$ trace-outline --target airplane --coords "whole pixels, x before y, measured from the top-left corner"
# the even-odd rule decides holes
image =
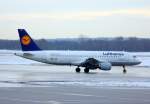
[[[104,71],[108,71],[111,70],[112,66],[122,66],[123,68],[123,73],[126,73],[127,71],[125,67],[128,66],[137,65],[141,63],[141,62],[136,56],[131,54],[130,52],[120,51],[80,51],[62,50],[63,51],[57,50],[52,50],[48,51],[40,49],[34,41],[29,35],[26,31],[25,29],[18,29],[18,34],[19,34],[22,51],[20,52],[15,53],[16,56],[19,56],[28,59],[44,63],[58,65],[69,65],[76,66],[75,72],[80,73],[81,69],[81,67],[84,67],[84,71],[85,73],[89,73],[89,70],[94,70],[99,69]]]

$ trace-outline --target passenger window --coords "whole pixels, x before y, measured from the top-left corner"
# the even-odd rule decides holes
[[[133,56],[133,58],[136,58],[136,56]]]

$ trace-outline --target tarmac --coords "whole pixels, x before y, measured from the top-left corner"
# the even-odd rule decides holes
[[[99,88],[76,86],[54,86],[52,87],[32,87],[6,88],[0,88],[0,103],[3,104],[149,104],[150,102],[149,95],[150,97],[150,89],[138,89],[114,88]]]

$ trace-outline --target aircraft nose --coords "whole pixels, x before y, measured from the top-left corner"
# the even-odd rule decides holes
[[[137,65],[142,63],[141,59],[140,59],[136,57],[134,57],[134,61],[136,65]]]
[[[142,61],[138,60],[136,62],[137,65],[142,63]]]
[[[136,63],[140,64],[143,62],[140,61]]]

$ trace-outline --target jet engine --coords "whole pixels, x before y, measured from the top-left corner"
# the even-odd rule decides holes
[[[112,67],[111,63],[107,62],[103,62],[99,64],[99,69],[106,71],[112,70],[111,69],[111,65]]]

